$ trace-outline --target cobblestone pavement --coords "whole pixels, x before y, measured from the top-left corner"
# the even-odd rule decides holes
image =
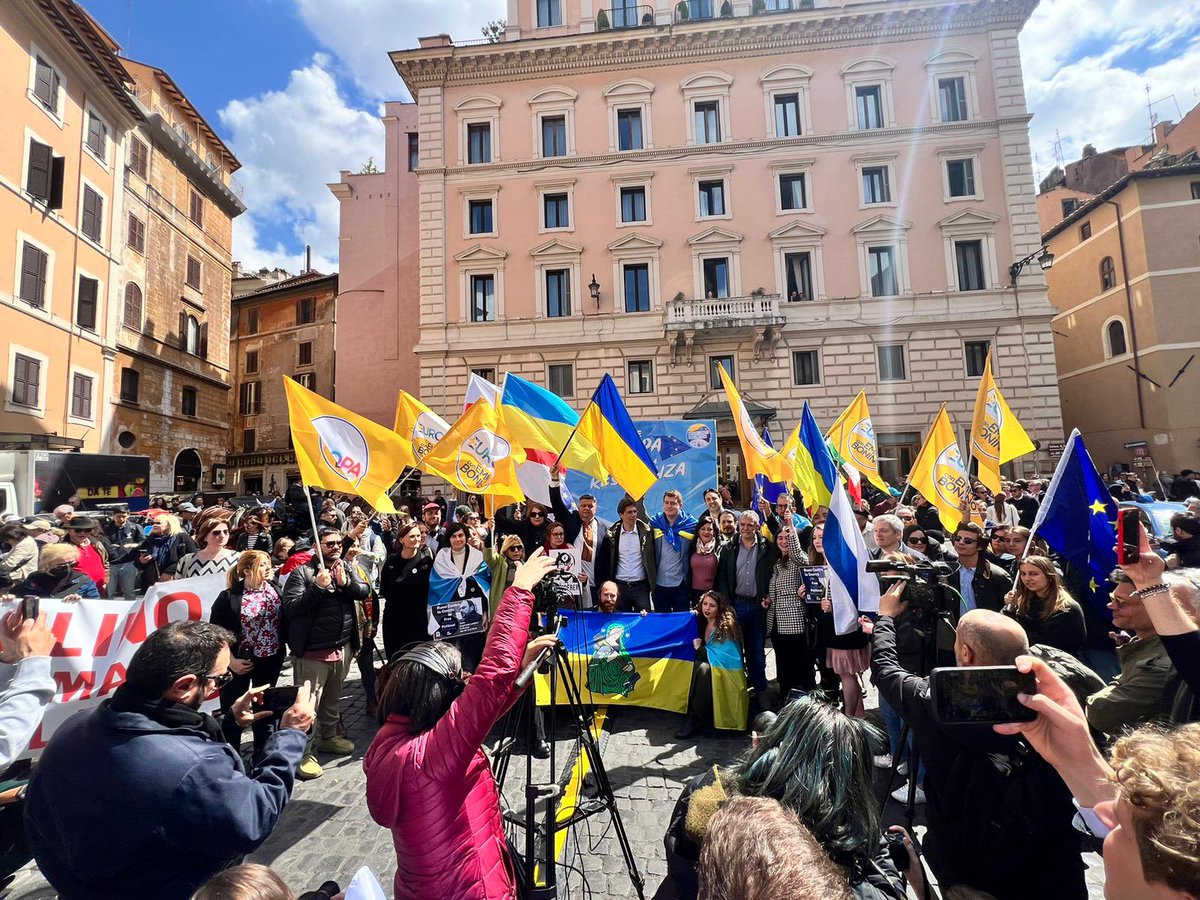
[[[321,759],[326,773],[319,780],[298,783],[276,831],[249,859],[273,867],[298,894],[332,878],[344,885],[361,865],[371,866],[390,897],[395,859],[389,833],[371,820],[365,804],[361,760],[376,730],[366,713],[364,698],[356,670],[346,682],[343,701],[345,728],[357,746],[353,756]],[[745,735],[706,736],[681,742],[673,739],[682,717],[649,709],[611,709],[602,754],[624,824],[645,883],[644,897],[665,900],[671,896],[662,839],[673,806],[684,783],[707,767],[731,760],[749,745]],[[636,898],[607,812],[601,812],[576,826],[574,839],[569,838],[563,860],[571,868],[560,868],[559,893],[560,898]],[[31,864],[1,896],[7,900],[47,900],[56,896]],[[523,810],[524,757],[515,755],[503,793],[512,809]],[[559,768],[569,763],[573,747],[565,717],[560,717],[556,755]],[[1089,887],[1092,900],[1103,898],[1100,858],[1089,853]],[[884,814],[888,821],[901,821],[899,805],[890,800]],[[548,763],[536,761],[535,777],[541,780],[548,775]],[[879,796],[887,789],[881,776]],[[868,693],[868,707],[876,705]],[[918,834],[924,832],[918,817]]]

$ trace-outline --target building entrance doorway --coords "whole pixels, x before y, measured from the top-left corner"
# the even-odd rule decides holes
[[[199,452],[192,448],[188,448],[180,452],[176,458],[174,469],[174,492],[179,493],[190,493],[199,491],[202,479],[203,467]]]

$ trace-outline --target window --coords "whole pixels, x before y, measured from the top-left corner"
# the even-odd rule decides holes
[[[869,272],[872,297],[893,296],[899,294],[896,266],[895,248],[892,246],[868,247]]]
[[[545,229],[570,228],[568,194],[543,194],[543,221]]]
[[[83,328],[94,331],[96,330],[99,282],[95,279],[81,275],[78,282],[78,292],[76,312],[76,325]]]
[[[891,203],[888,166],[872,166],[862,168],[863,196],[865,204]]]
[[[775,95],[773,104],[775,119],[775,137],[781,137],[796,136],[800,135],[799,102],[799,93],[794,93]]]
[[[626,313],[639,312],[646,312],[650,310],[649,265],[645,264],[631,264],[623,266],[625,309]]]
[[[242,383],[239,390],[239,414],[243,416],[258,415],[261,411],[260,381],[248,381]]]
[[[485,367],[481,368],[475,368],[471,369],[471,373],[489,382],[496,383],[496,369],[493,367]]]
[[[189,287],[199,290],[201,287],[201,261],[189,255],[187,258],[186,271],[186,283]]]
[[[139,399],[140,379],[140,374],[136,369],[125,367],[121,369],[119,395],[121,401],[132,403],[137,403]]]
[[[621,208],[621,221],[625,223],[646,222],[646,190],[644,186],[636,186],[634,187],[624,187],[620,188]]]
[[[129,169],[143,180],[148,180],[149,160],[149,150],[146,144],[136,138],[130,137],[130,156]]]
[[[858,129],[863,130],[884,128],[884,122],[882,96],[882,88],[878,85],[855,87],[855,95]]]
[[[88,110],[87,117],[86,145],[90,151],[103,161],[107,160],[108,126],[95,112]]]
[[[200,347],[200,327],[197,319],[184,312],[180,312],[180,341],[181,349],[192,355],[199,355]]]
[[[314,357],[314,343],[310,341],[299,342],[298,349],[298,365],[303,366],[309,366],[313,365]]]
[[[569,269],[555,269],[545,271],[546,302],[547,306],[546,313],[547,317],[569,317],[571,313],[571,306],[570,287],[571,273]]]
[[[309,390],[316,392],[316,372],[298,373],[295,377],[297,383]]]
[[[617,111],[618,149],[622,151],[644,149],[642,110],[638,109],[621,109]]]
[[[471,296],[470,318],[472,322],[490,322],[496,320],[495,291],[495,275],[474,275],[470,276]]]
[[[192,387],[183,387],[181,393],[181,411],[183,415],[193,417],[197,415],[197,390]]]
[[[22,250],[21,276],[19,294],[21,300],[39,309],[44,308],[49,257],[46,252],[25,241]]]
[[[81,225],[81,230],[85,236],[97,243],[101,242],[103,214],[103,199],[100,194],[89,186],[85,185],[83,191],[83,205]]]
[[[965,79],[961,76],[938,79],[938,92],[941,118],[941,122],[951,122],[964,121],[969,118],[968,113]]]
[[[255,308],[246,311],[246,333],[251,335],[259,333],[259,310]]]
[[[251,350],[246,352],[245,356],[244,369],[245,374],[257,374],[259,371],[259,350]]]
[[[127,243],[129,247],[141,255],[145,255],[146,250],[145,237],[145,223],[135,215],[131,213],[128,220],[128,228]]]
[[[493,201],[489,199],[483,200],[468,200],[469,218],[469,234],[493,234]]]
[[[468,145],[468,164],[482,164],[491,162],[491,128],[490,123],[472,123],[467,125]]]
[[[889,344],[877,346],[877,357],[880,381],[907,381],[905,350],[904,344]]]
[[[41,360],[18,353],[14,357],[12,396],[12,404],[33,408],[40,408],[40,380]]]
[[[687,3],[690,19],[694,20],[699,19],[709,19],[713,17],[713,0],[687,0]]]
[[[128,282],[125,289],[123,311],[123,327],[138,331],[141,327],[143,310],[143,296],[139,285],[133,282]]]
[[[964,346],[964,357],[967,377],[982,377],[990,348],[990,341],[985,340],[965,341]]]
[[[51,192],[54,164],[54,155],[51,147],[31,138],[29,143],[28,166],[26,178],[26,191],[37,199],[48,202],[51,196]]]
[[[706,299],[729,297],[729,260],[723,257],[704,259],[702,264],[705,295]]]
[[[786,280],[786,297],[789,302],[812,300],[814,296],[812,285],[812,267],[811,254],[807,252],[790,252],[784,254],[784,268]]]
[[[297,301],[297,325],[310,324],[316,322],[316,299],[312,297],[307,298],[302,298]]]
[[[55,69],[43,57],[39,56],[36,59],[35,79],[33,92],[35,97],[48,111],[57,116],[59,91],[60,87],[60,77]]]
[[[573,364],[552,364],[547,367],[547,385],[551,392],[562,398],[573,397],[574,391]]]
[[[1079,206],[1079,200],[1076,198],[1066,198],[1061,201],[1061,207],[1062,215],[1064,219],[1073,214]]]
[[[806,179],[804,174],[781,174],[779,178],[780,198],[780,209],[785,210],[801,210],[807,208],[806,187]]]
[[[974,197],[976,193],[973,159],[956,159],[947,161],[947,172],[949,192],[949,197]]]
[[[536,6],[537,10],[537,27],[552,27],[562,25],[562,19],[561,0],[537,0]]]
[[[1116,284],[1115,266],[1112,257],[1104,257],[1100,264],[1100,270],[1101,290],[1106,291],[1112,289]]]
[[[815,385],[820,384],[819,352],[815,350],[793,351],[793,374],[794,384],[798,386]]]
[[[732,382],[736,382],[734,359],[732,354],[709,356],[710,390],[721,390],[723,386],[719,371],[723,367]]]
[[[699,217],[711,217],[722,216],[726,215],[725,192],[725,184],[723,180],[716,180],[712,181],[702,181],[698,183],[699,199]]]
[[[414,132],[407,133],[408,156],[408,171],[414,171],[419,168],[419,134]]]
[[[72,377],[71,408],[71,417],[88,420],[92,419],[94,379],[90,376],[75,371]]]
[[[243,453],[251,453],[256,451],[256,433],[255,429],[244,429],[242,436],[242,449]]]
[[[627,368],[627,390],[629,394],[648,394],[653,393],[653,362],[649,360],[629,361]]]
[[[1115,318],[1106,325],[1105,332],[1108,356],[1113,357],[1121,356],[1127,353],[1127,342],[1124,321]]]
[[[204,202],[202,196],[192,188],[189,198],[189,219],[198,227],[203,227],[204,213]]]
[[[1200,181],[1190,183],[1191,198],[1194,200],[1200,200]]]
[[[978,240],[954,241],[959,291],[981,291],[986,289],[984,270],[982,241]]]
[[[567,135],[566,118],[562,116],[548,116],[541,119],[542,144],[542,157],[558,157],[567,155]]]
[[[700,144],[717,143],[721,141],[721,134],[719,101],[710,101],[698,102],[694,103],[695,133],[695,143]]]
[[[1084,222],[1079,228],[1080,241],[1084,241],[1088,239],[1092,236],[1092,230],[1090,222]]]

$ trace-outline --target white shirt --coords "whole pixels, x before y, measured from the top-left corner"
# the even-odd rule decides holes
[[[592,518],[592,539],[593,543],[591,560],[584,559],[583,551],[584,545],[584,532],[586,524],[581,521],[580,529],[575,540],[571,545],[579,552],[582,570],[587,577],[589,584],[595,584],[595,561],[604,528],[599,518]]]
[[[621,581],[641,581],[647,578],[641,552],[641,541],[635,525],[634,530],[626,531],[623,526],[619,534],[616,580]]]

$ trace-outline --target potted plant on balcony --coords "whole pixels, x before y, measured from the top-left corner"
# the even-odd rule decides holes
[[[596,17],[596,27],[597,31],[604,31],[609,29],[610,25],[609,18],[606,10],[601,8]]]
[[[757,287],[752,291],[750,296],[755,299],[762,299],[765,295],[765,289],[761,287]]]
[[[676,16],[678,21],[688,21],[690,18],[690,10],[687,0],[680,0],[676,7]]]
[[[765,0],[753,0],[752,7],[752,15],[758,15],[766,11],[766,4]]]
[[[733,14],[732,5],[730,0],[724,0],[720,8],[720,12],[719,14],[721,18],[730,18]]]

